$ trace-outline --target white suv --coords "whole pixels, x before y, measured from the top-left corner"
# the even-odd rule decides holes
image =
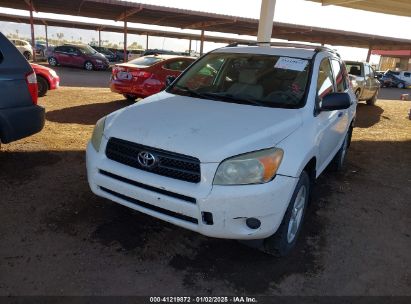
[[[27,60],[31,60],[33,57],[33,49],[30,43],[24,40],[16,39],[11,39],[11,41],[16,47],[20,52],[20,53],[24,55],[24,56]]]
[[[285,256],[294,246],[300,231],[312,185],[315,180],[332,161],[338,169],[342,167],[350,141],[356,110],[356,98],[350,87],[345,65],[336,53],[326,48],[288,44],[268,47],[234,45],[213,51],[200,58],[186,70],[164,91],[98,120],[87,148],[87,167],[89,184],[95,194],[136,210],[185,228],[213,237],[244,240],[260,240],[251,242],[267,252]]]

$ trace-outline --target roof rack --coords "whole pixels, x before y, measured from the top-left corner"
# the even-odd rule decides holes
[[[296,43],[278,42],[236,42],[228,45],[225,47],[235,47],[243,45],[246,46],[258,46],[262,44],[268,44],[271,46],[284,47],[288,47],[306,49],[306,48],[313,49],[317,52],[323,51],[327,51],[337,55],[339,57],[341,56],[334,50],[330,48],[323,46],[312,45]]]

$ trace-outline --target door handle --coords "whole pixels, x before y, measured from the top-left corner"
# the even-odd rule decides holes
[[[343,112],[339,112],[338,115],[338,117],[342,117],[343,116]]]

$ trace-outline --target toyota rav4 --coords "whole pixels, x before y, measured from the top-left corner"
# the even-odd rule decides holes
[[[271,254],[286,255],[294,247],[301,229],[313,183],[331,162],[338,170],[343,166],[350,140],[356,112],[356,98],[350,87],[347,71],[338,54],[328,48],[290,44],[277,44],[270,47],[233,45],[215,50],[198,59],[163,91],[140,102],[115,112],[98,121],[87,149],[87,167],[89,184],[95,194],[149,215],[211,237],[244,240]]]

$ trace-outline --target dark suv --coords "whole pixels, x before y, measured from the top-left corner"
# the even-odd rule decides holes
[[[0,128],[0,143],[9,143],[31,135],[42,130],[45,118],[45,109],[37,105],[37,95],[38,91],[36,75],[28,62],[25,58],[7,38],[0,32]]]
[[[48,61],[51,66],[55,66],[59,65],[64,66],[80,67],[90,71],[97,69],[106,70],[109,66],[109,62],[106,57],[95,50],[91,47],[87,45],[65,45],[61,46],[55,47],[48,57]]]

